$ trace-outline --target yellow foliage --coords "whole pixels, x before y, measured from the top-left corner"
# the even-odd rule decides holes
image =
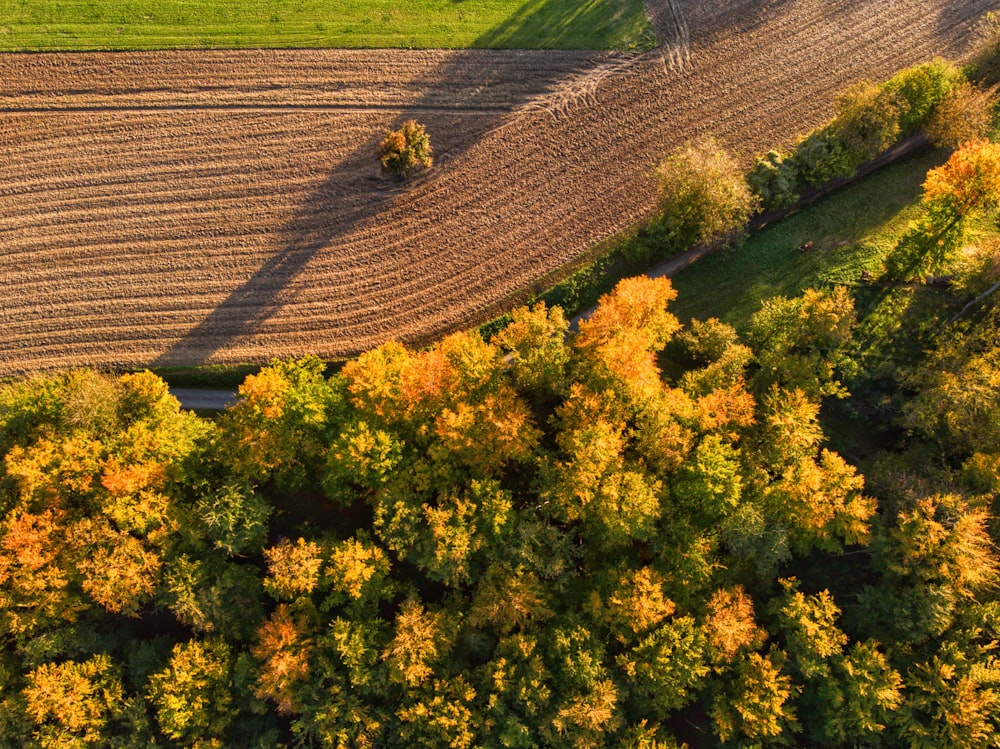
[[[331,581],[333,589],[341,592],[356,600],[364,596],[364,586],[374,578],[387,576],[391,565],[386,555],[378,546],[352,538],[336,546],[330,553],[329,566],[327,574]]]
[[[294,544],[285,538],[278,545],[264,551],[268,564],[268,574],[264,582],[265,589],[281,599],[292,599],[299,595],[311,593],[318,586],[323,560],[319,544],[300,538]]]
[[[382,655],[389,667],[390,677],[393,681],[411,687],[417,686],[428,679],[433,673],[432,663],[442,656],[447,645],[445,627],[444,614],[428,612],[417,600],[409,599],[402,604],[395,623],[395,635]]]
[[[565,707],[561,708],[552,722],[553,728],[561,735],[566,735],[570,745],[576,749],[588,749],[605,745],[604,733],[612,733],[621,725],[621,718],[617,710],[618,699],[618,691],[611,680],[603,680],[596,683],[589,693],[572,698]]]
[[[94,600],[108,611],[129,616],[138,616],[141,605],[155,593],[162,563],[158,555],[144,546],[143,542],[127,533],[114,530],[109,526],[86,519],[75,526],[71,534],[81,546],[82,553],[78,566],[83,576],[82,587]]]
[[[110,675],[111,659],[106,655],[97,655],[85,662],[44,663],[27,674],[27,685],[23,691],[27,714],[37,725],[54,724],[90,745],[99,746],[103,739],[102,732],[111,711],[117,707],[124,697],[121,683]],[[58,746],[44,742],[48,746]]]
[[[7,474],[14,479],[23,500],[44,507],[58,506],[66,501],[69,494],[89,494],[95,487],[103,450],[102,444],[81,432],[65,439],[55,440],[44,437],[28,448],[13,446],[5,458]]]
[[[705,624],[706,636],[718,659],[726,663],[730,662],[742,648],[758,648],[766,638],[766,631],[756,625],[753,601],[740,585],[731,588],[718,589],[709,600]]]
[[[641,569],[624,573],[619,579],[616,591],[609,596],[606,606],[607,612],[606,617],[618,631],[630,631],[634,634],[642,634],[654,627],[676,611],[675,604],[663,594],[663,587],[667,580],[651,567],[642,567]]]
[[[286,397],[291,388],[291,383],[276,369],[268,366],[255,375],[249,375],[239,387],[239,392],[246,407],[268,419],[275,419],[280,417],[284,411]]]

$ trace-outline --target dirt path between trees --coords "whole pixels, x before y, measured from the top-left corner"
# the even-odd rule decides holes
[[[513,294],[648,214],[654,199],[650,168],[667,149],[699,134],[711,133],[745,157],[782,144],[832,116],[833,93],[860,77],[878,79],[935,54],[958,58],[967,50],[975,20],[992,5],[970,0],[652,0],[663,46],[643,56],[597,53],[472,51],[256,51],[0,55],[0,285],[0,375],[70,365],[131,366],[259,361],[310,352],[329,358],[350,355],[392,338],[415,344],[485,318]],[[428,124],[438,163],[426,176],[402,185],[380,178],[374,152],[383,130],[410,116]]]

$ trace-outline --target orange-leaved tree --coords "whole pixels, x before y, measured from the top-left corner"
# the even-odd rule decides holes
[[[425,126],[411,119],[403,123],[399,129],[388,131],[380,145],[381,166],[383,171],[399,177],[406,177],[423,168],[429,168],[432,164],[432,150]]]
[[[933,272],[941,268],[961,245],[965,237],[966,219],[986,207],[1000,203],[1000,145],[984,140],[977,140],[966,143],[956,150],[945,164],[929,171],[924,184],[923,206],[924,214],[900,241],[887,261],[888,270],[894,277],[905,277],[914,273]]]

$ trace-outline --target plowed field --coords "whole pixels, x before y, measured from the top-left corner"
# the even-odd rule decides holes
[[[642,56],[555,52],[266,51],[0,55],[0,375],[70,365],[129,366],[251,361],[311,352],[330,358],[356,353],[391,338],[415,343],[482,318],[519,290],[646,215],[652,207],[651,165],[669,148],[699,133],[711,133],[748,158],[830,118],[834,92],[860,77],[878,79],[935,54],[958,58],[967,50],[975,20],[993,4],[977,0],[654,0],[662,48]],[[427,124],[439,162],[427,176],[402,185],[380,178],[374,150],[383,130],[411,116]]]

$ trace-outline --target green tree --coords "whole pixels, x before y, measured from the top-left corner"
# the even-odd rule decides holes
[[[850,155],[855,167],[872,159],[895,142],[900,133],[901,102],[894,88],[863,82],[850,87],[839,95],[837,116],[832,126],[833,134],[844,146]]]
[[[472,704],[476,696],[475,689],[461,676],[446,680],[434,680],[416,699],[397,710],[397,714],[400,719],[400,736],[404,746],[421,747],[428,749],[469,749],[474,746],[478,732]]]
[[[693,244],[719,240],[728,241],[741,232],[749,217],[758,208],[758,199],[751,191],[736,160],[711,139],[704,139],[684,146],[674,151],[659,166],[655,174],[658,180],[661,210],[660,216],[670,249],[681,249]]]
[[[947,644],[927,660],[916,663],[907,673],[907,697],[900,710],[899,720],[901,737],[908,745],[917,749],[965,749],[972,747],[989,747],[995,744],[1000,725],[1000,697],[994,688],[1000,679],[1000,667],[992,655],[980,654],[980,658],[972,661],[953,645]]]
[[[709,671],[706,655],[706,641],[701,629],[692,617],[677,617],[662,624],[642,639],[636,647],[618,657],[618,665],[628,676],[642,702],[642,715],[651,719],[661,720],[694,700],[698,687]]]
[[[193,640],[175,644],[167,667],[152,675],[149,681],[149,693],[160,729],[166,736],[187,746],[198,746],[205,742],[222,742],[226,732],[234,718],[231,652],[229,646],[221,640]]]
[[[811,398],[827,395],[845,395],[846,391],[836,378],[838,365],[845,362],[843,347],[850,339],[856,321],[853,299],[842,286],[829,291],[807,290],[798,298],[774,297],[765,301],[761,309],[751,319],[750,341],[760,368],[753,381],[758,392],[765,392],[775,383],[786,388],[798,388]]]
[[[799,727],[791,701],[795,689],[789,676],[782,673],[783,654],[779,650],[767,654],[751,653],[736,660],[731,674],[709,708],[714,734],[723,742],[737,746],[788,743]]]
[[[548,394],[553,395],[562,393],[565,387],[566,369],[571,355],[565,341],[568,325],[560,307],[547,308],[541,301],[530,309],[523,307],[513,311],[511,322],[492,339],[491,343],[501,350],[509,353],[513,377],[520,390],[543,395]]]

